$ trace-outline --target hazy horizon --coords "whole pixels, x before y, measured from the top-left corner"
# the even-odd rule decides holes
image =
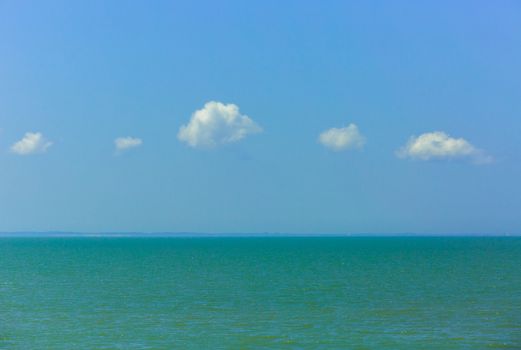
[[[253,237],[251,238],[268,237],[329,237],[333,238],[338,237],[360,237],[371,238],[394,237],[398,238],[403,237],[438,237],[442,238],[455,237],[520,237],[521,233],[443,233],[437,234],[433,233],[425,234],[411,232],[397,233],[295,233],[273,232],[254,232],[231,233],[222,232],[218,233],[196,232],[99,232],[80,232],[58,231],[19,231],[15,232],[0,232],[0,237],[99,237],[164,237],[181,238],[185,237],[189,238],[206,237],[233,238],[233,237],[242,238]]]

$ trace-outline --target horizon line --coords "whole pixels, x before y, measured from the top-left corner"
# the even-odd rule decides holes
[[[521,233],[412,233],[408,232],[400,233],[292,233],[274,232],[252,233],[219,233],[197,232],[95,232],[55,231],[0,231],[0,238],[5,238],[24,237],[28,238],[47,237],[66,238],[68,237],[101,238],[105,237],[110,238],[206,238],[257,238],[262,237],[281,238],[332,237],[364,237],[369,238],[398,237],[521,237]]]

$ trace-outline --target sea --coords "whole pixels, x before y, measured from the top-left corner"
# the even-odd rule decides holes
[[[0,238],[0,349],[378,349],[521,349],[521,237],[77,237],[11,237]]]

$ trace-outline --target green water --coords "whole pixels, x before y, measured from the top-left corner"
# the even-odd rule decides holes
[[[0,243],[0,349],[521,349],[521,238],[1,238]]]

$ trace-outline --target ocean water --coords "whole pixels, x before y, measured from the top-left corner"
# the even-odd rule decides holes
[[[521,238],[161,238],[135,238],[0,238],[0,349],[329,349],[521,349]]]

